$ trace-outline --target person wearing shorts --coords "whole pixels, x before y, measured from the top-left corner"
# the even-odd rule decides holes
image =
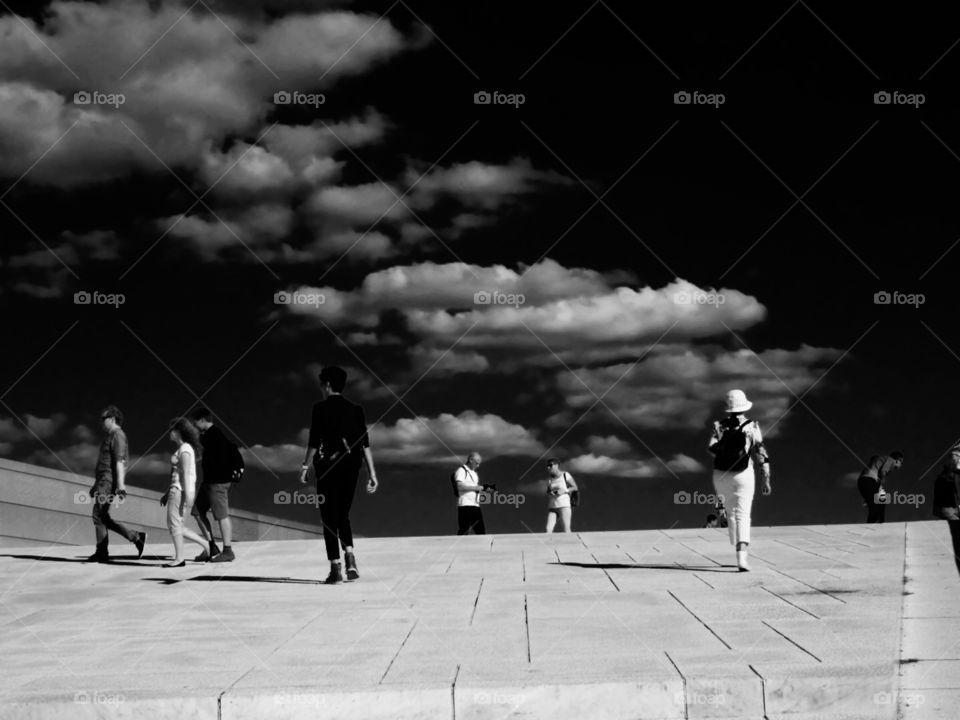
[[[199,432],[203,449],[202,465],[202,482],[198,489],[193,515],[197,520],[200,531],[209,546],[193,559],[197,561],[226,562],[232,561],[236,558],[232,548],[232,526],[230,518],[228,497],[230,484],[240,478],[230,468],[230,458],[234,451],[232,444],[220,429],[213,424],[213,414],[206,408],[200,408],[192,414],[193,420]],[[222,553],[216,544],[209,516],[210,512],[219,524],[223,546]]]
[[[548,476],[546,480],[548,499],[548,512],[546,524],[546,533],[552,533],[559,518],[560,532],[570,533],[572,524],[572,510],[570,494],[579,490],[571,474],[560,470],[559,460],[551,457],[546,466]]]

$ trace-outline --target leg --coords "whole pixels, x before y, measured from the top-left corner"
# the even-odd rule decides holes
[[[947,522],[951,534],[954,557],[957,567],[959,573],[960,571],[960,520],[951,520]]]
[[[734,509],[733,514],[736,518],[736,542],[746,545],[750,542],[752,502],[755,488],[755,481],[752,463],[746,470],[734,476]]]
[[[105,557],[108,553],[108,547],[109,539],[107,529],[104,520],[104,516],[109,517],[109,504],[101,502],[99,493],[95,493],[92,511],[92,518],[95,529],[96,539],[96,555]]]
[[[208,515],[206,512],[198,513],[195,505],[193,512],[195,518],[201,535],[208,544],[214,541],[213,529]]]
[[[464,535],[468,533],[470,526],[470,519],[468,511],[467,513],[468,508],[465,506],[458,506],[457,510],[458,526],[458,530],[457,535]]]
[[[349,515],[355,495],[360,467],[354,463],[347,466],[341,474],[341,490],[339,498],[338,512],[339,516],[338,525],[340,542],[344,549],[352,552],[353,544],[352,530]]]
[[[229,547],[232,543],[232,525],[229,516],[220,519],[219,523],[223,545]]]
[[[323,494],[323,499],[319,506],[323,528],[325,545],[328,560],[332,562],[340,560],[339,537],[337,522],[338,518],[336,508],[339,501],[337,484],[328,474],[318,484],[318,495]]]
[[[569,507],[559,508],[559,513],[561,522],[560,523],[562,532],[570,534],[571,530],[572,508]]]
[[[733,498],[733,483],[731,475],[726,472],[715,470],[713,476],[713,482],[716,496],[723,504],[726,509],[728,536],[731,544],[735,545],[737,541],[737,537],[736,516],[727,500]]]
[[[556,525],[557,514],[555,510],[551,509],[548,512],[546,524],[546,533],[550,534],[554,531],[555,523]]]
[[[203,537],[187,527],[183,527],[181,538],[185,538],[201,546],[205,550],[208,548],[209,542]]]
[[[475,506],[474,518],[472,523],[472,527],[476,535],[485,535],[485,526],[481,508]]]

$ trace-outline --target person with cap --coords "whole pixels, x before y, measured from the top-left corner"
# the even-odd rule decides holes
[[[713,424],[708,450],[714,455],[713,483],[716,492],[728,513],[728,531],[731,544],[735,545],[738,570],[749,571],[748,548],[750,542],[751,520],[751,511],[756,481],[755,468],[759,470],[762,493],[768,496],[771,492],[769,459],[758,424],[748,419],[745,414],[753,405],[742,390],[734,389],[727,393],[725,401],[725,416]]]
[[[858,490],[867,508],[867,523],[883,523],[885,519],[885,510],[888,498],[884,485],[885,478],[892,470],[899,469],[903,463],[903,453],[899,451],[893,451],[888,456],[880,455],[874,455],[859,476],[857,483]]]
[[[317,481],[317,495],[323,498],[319,506],[323,527],[326,552],[332,568],[324,583],[337,584],[344,580],[339,546],[343,546],[347,580],[357,580],[359,576],[354,550],[349,514],[355,493],[361,465],[365,464],[368,476],[367,493],[373,493],[379,488],[362,407],[347,400],[341,394],[346,384],[347,374],[341,367],[327,366],[318,374],[322,400],[314,404],[307,448],[300,474],[300,482],[305,484],[311,458]]]

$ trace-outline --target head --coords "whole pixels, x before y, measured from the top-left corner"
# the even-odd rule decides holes
[[[327,366],[322,369],[318,376],[321,392],[325,398],[332,394],[341,394],[346,384],[347,376],[346,371],[337,366]]]
[[[120,409],[114,405],[110,405],[102,410],[100,417],[104,427],[107,431],[111,431],[122,426],[124,418],[123,414]]]
[[[205,407],[201,407],[193,412],[191,418],[193,423],[200,432],[204,432],[213,425],[213,416],[209,409]]]
[[[894,468],[898,469],[902,466],[903,462],[903,454],[900,450],[896,450],[890,453],[890,457],[894,462]]]
[[[475,471],[480,465],[482,461],[481,455],[477,452],[471,452],[468,456],[466,464],[470,469]]]
[[[556,477],[560,475],[560,464],[558,458],[549,458],[546,463],[546,469],[548,473],[551,477]]]
[[[706,521],[708,526],[716,526],[718,519],[717,515],[711,513],[707,515]]]
[[[201,449],[201,444],[198,429],[187,417],[178,417],[170,421],[169,430],[169,439],[178,447],[185,442],[192,446],[195,452],[199,456]]]

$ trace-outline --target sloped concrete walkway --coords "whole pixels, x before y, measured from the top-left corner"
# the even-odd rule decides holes
[[[367,539],[357,541],[361,580],[334,587],[318,584],[327,570],[320,541],[238,543],[236,563],[159,567],[171,545],[152,542],[139,562],[129,545],[113,540],[114,564],[92,565],[79,562],[92,547],[0,550],[0,658],[0,718],[365,718],[489,718],[794,718],[957,718],[960,693],[960,579],[953,564],[946,522],[755,528],[751,573],[738,573],[724,530],[697,530]]]

